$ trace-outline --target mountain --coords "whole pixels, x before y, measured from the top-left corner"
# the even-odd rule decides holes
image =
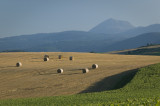
[[[135,27],[128,22],[126,21],[117,20],[110,18],[112,19],[109,19],[99,24],[90,30],[89,31],[89,32],[98,33],[111,34],[116,37],[130,38],[133,37],[137,36],[141,34],[152,32],[160,32],[160,24],[153,24],[148,26],[142,27]]]
[[[155,24],[144,27],[135,27],[133,26],[129,23],[125,21],[121,21],[113,19],[109,19],[96,26],[96,27],[87,32],[81,31],[67,31],[56,33],[42,33],[30,35],[26,35],[16,36],[12,37],[0,38],[0,52],[4,51],[6,52],[10,52],[10,51],[14,52],[18,51],[41,52],[59,52],[57,51],[64,52],[101,52],[114,51],[128,49],[135,48],[140,46],[144,46],[149,43],[157,44],[159,43],[160,45],[160,36],[159,38],[160,32],[160,24]]]
[[[25,51],[42,52],[42,51],[47,52],[52,51],[57,52],[55,51],[68,52],[92,52],[90,51],[98,52],[102,49],[107,45],[113,44],[113,43],[118,41],[122,39],[121,37],[116,37],[115,39],[112,35],[106,34],[97,34],[89,32],[77,31],[64,31],[66,32],[52,33],[45,33],[29,35],[25,35],[12,37],[2,38],[0,40],[0,51],[22,51],[20,50]]]
[[[110,34],[115,34],[124,32],[134,28],[134,26],[129,23],[130,22],[117,20],[110,18],[112,19],[109,19],[99,24],[90,30],[89,32],[99,33]]]
[[[134,37],[141,34],[153,32],[160,32],[160,24],[154,24],[144,27],[136,27],[127,31],[114,35],[116,36],[122,36],[126,38]]]
[[[136,48],[142,46],[146,46],[148,44],[160,44],[160,32],[153,32],[151,33],[146,33],[135,37],[129,38],[125,40],[120,41],[108,46],[104,49],[103,48],[103,52],[108,51],[113,51],[122,50]]]

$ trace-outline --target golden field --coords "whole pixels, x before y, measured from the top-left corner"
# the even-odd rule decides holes
[[[149,56],[127,55],[105,54],[82,53],[49,52],[25,52],[23,53],[0,53],[0,99],[14,98],[35,97],[53,96],[64,95],[76,94],[84,91],[91,86],[93,86],[98,82],[108,77],[130,70],[146,66],[151,64],[160,63],[160,56]],[[106,80],[109,82],[105,82],[107,88],[112,88],[119,81],[121,77],[113,78],[115,79]],[[50,60],[46,62],[42,61],[45,54],[50,55]],[[91,70],[87,74],[83,74],[81,69],[88,68]],[[96,64],[100,65],[98,69],[91,69],[92,64]],[[65,72],[61,74],[56,73],[58,68],[62,68]],[[22,67],[16,67],[16,62],[22,62]],[[74,56],[75,60],[70,62],[69,58],[70,56]],[[58,59],[58,55],[63,55],[63,59]]]

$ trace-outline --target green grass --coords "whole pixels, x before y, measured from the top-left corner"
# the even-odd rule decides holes
[[[159,56],[160,54],[160,47],[156,47],[158,48],[141,48],[134,50],[125,52],[122,54],[133,55],[155,55]]]
[[[128,76],[126,76],[118,83],[118,87],[126,81],[128,82],[123,88],[107,91],[92,93],[87,93],[74,95],[66,96],[45,97],[41,98],[33,98],[17,99],[1,100],[0,103],[1,106],[30,106],[28,105],[37,106],[44,106],[61,105],[65,105],[63,106],[70,105],[89,105],[89,106],[93,105],[97,106],[98,105],[108,105],[112,106],[125,105],[154,105],[159,106],[160,104],[160,63],[158,64],[151,65],[143,68],[138,69],[136,74],[130,74],[128,78]],[[127,79],[131,77],[133,77],[133,78],[129,83]]]

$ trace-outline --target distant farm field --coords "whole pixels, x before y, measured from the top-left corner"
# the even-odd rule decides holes
[[[118,74],[121,74],[107,80],[106,80],[105,84],[105,88],[99,88],[99,90],[104,90],[102,89],[108,90],[113,89],[121,78],[122,72],[127,72],[130,70],[146,66],[151,64],[160,63],[160,56],[143,56],[127,55],[105,54],[83,53],[62,53],[58,52],[54,53],[55,52],[43,53],[44,52],[38,53],[26,52],[24,53],[0,53],[0,99],[15,98],[38,97],[50,96],[67,95],[80,93],[89,91],[89,88],[93,86],[94,87],[99,82],[108,77]],[[43,61],[43,58],[46,53],[50,56],[50,60],[46,62]],[[89,68],[90,70],[89,73],[85,74],[82,73],[82,68]],[[58,67],[64,69],[64,74],[58,74],[57,71]],[[98,69],[91,69],[92,64],[96,64],[100,65]],[[22,67],[16,67],[16,62],[22,62]],[[70,62],[69,58],[70,56],[74,56],[75,60]],[[63,59],[58,59],[58,55],[63,55]]]

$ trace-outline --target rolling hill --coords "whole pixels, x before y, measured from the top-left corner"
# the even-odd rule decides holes
[[[18,53],[0,53],[0,87],[0,99],[11,98],[39,97],[48,96],[52,96],[65,95],[81,93],[86,92],[92,92],[110,90],[114,89],[119,80],[131,70],[148,65],[160,62],[160,56],[141,56],[108,54],[84,53],[72,53],[66,52],[68,53],[60,52],[40,52],[36,53],[32,52],[26,52],[22,53],[20,52]],[[50,60],[46,62],[43,61],[43,56],[48,53]],[[90,72],[86,74],[83,74],[82,71],[83,68],[89,68]],[[91,69],[92,64],[96,64],[100,65],[98,69]],[[56,70],[60,68],[64,70],[64,74],[58,74]],[[19,60],[22,64],[22,67],[16,67],[16,64]],[[69,56],[74,56],[75,60],[70,62]],[[58,59],[58,55],[63,55],[63,59]]]
[[[160,44],[160,32],[154,32],[152,33],[148,33],[144,34],[134,37],[121,41],[107,47],[103,50],[110,51],[115,51],[120,50],[131,49],[136,48],[142,46],[146,46],[148,44]]]
[[[160,45],[147,45],[149,46],[145,46],[137,48],[124,50],[120,51],[116,51],[110,52],[108,53],[115,54],[119,54],[134,55],[158,55],[159,57],[160,53]]]
[[[154,105],[159,103],[160,93],[159,91],[160,87],[159,79],[160,81],[160,64],[154,64],[160,62],[160,56],[146,56],[128,55],[104,54],[82,53],[47,53],[50,57],[50,61],[46,62],[43,61],[43,57],[46,53],[39,53],[27,52],[25,53],[1,53],[0,58],[0,80],[0,105],[5,106],[30,105],[42,106],[47,105],[114,105],[141,105],[139,104],[148,105]],[[83,74],[81,68],[87,67],[91,70],[87,74]],[[91,69],[91,65],[96,62],[100,67],[97,69]],[[64,69],[64,74],[58,74],[56,70],[60,67]],[[17,61],[21,61],[23,65],[20,67],[16,67],[15,64]],[[68,56],[75,56],[75,61],[69,61]],[[63,59],[58,59],[59,54],[64,55]]]
[[[54,51],[71,52],[84,52],[99,51],[99,49],[103,48],[103,46],[111,44],[123,38],[119,37],[115,38],[111,35],[107,34],[97,34],[89,32],[77,31],[65,31],[67,32],[51,33],[46,33],[30,35],[25,35],[12,37],[2,38],[0,40],[0,51],[19,50],[29,51],[40,52]]]
[[[127,31],[120,33],[114,36],[122,36],[128,38],[134,37],[145,33],[156,32],[160,32],[160,24],[153,24],[148,26],[142,27],[136,27]]]

